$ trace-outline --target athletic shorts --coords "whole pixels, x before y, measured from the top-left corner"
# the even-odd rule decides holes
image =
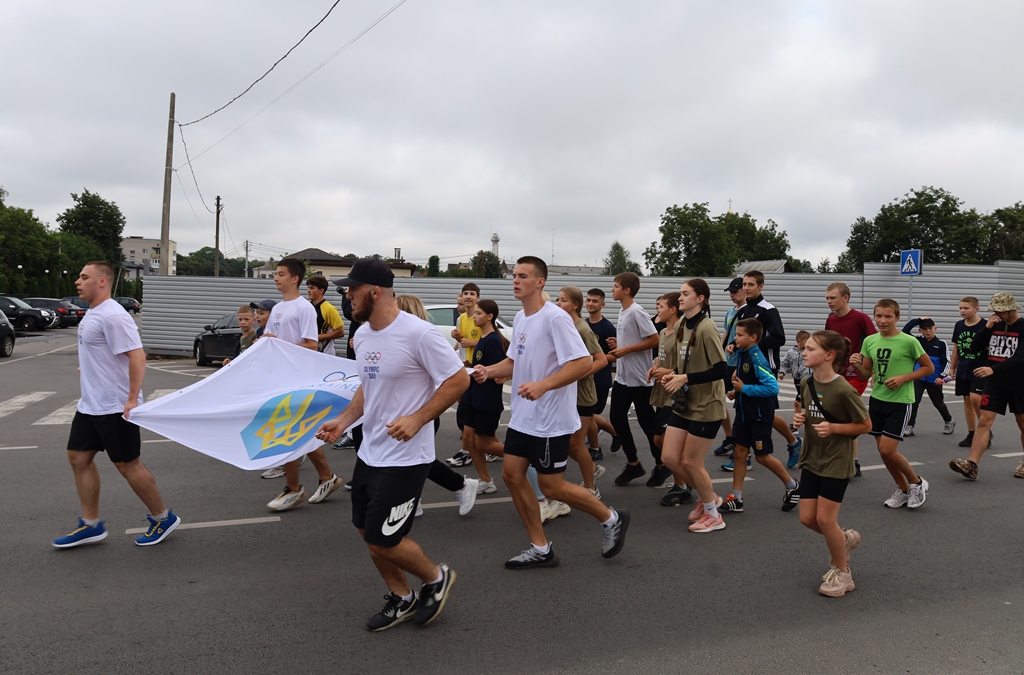
[[[859,395],[863,395],[868,383],[867,381],[859,378],[846,378],[848,383],[857,391]]]
[[[500,421],[501,412],[490,412],[479,409],[467,404],[463,408],[463,422],[465,427],[473,428],[475,435],[486,436],[494,436]]]
[[[663,435],[672,417],[672,406],[663,406],[655,408],[656,430],[655,435]]]
[[[458,405],[456,409],[456,418],[457,426],[460,431],[464,429],[465,423],[465,412],[468,405],[460,398]]]
[[[976,394],[980,396],[984,394],[988,379],[987,377],[977,377],[973,378],[970,390],[970,394]]]
[[[871,436],[885,436],[902,441],[905,428],[909,422],[913,404],[897,403],[884,401],[871,397],[868,406],[869,414],[872,425]]]
[[[682,417],[676,413],[672,413],[666,426],[681,429],[694,436],[702,438],[711,439],[715,438],[722,423],[722,420],[707,422],[692,421]]]
[[[122,412],[102,415],[90,415],[76,411],[71,427],[67,449],[73,451],[106,451],[109,460],[116,463],[130,462],[140,457],[141,445],[140,427],[124,419]]]
[[[597,397],[597,402],[591,412],[592,416],[601,414],[606,406],[610,388],[605,388],[597,387],[596,391]]]
[[[576,408],[578,416],[582,418],[591,417],[601,411],[594,412],[598,406],[596,404],[592,406],[585,406],[577,405]],[[603,404],[600,408],[603,409]]]
[[[842,503],[850,478],[840,479],[820,476],[806,469],[802,469],[799,482],[799,495],[801,501],[816,499],[820,497],[836,503]]]
[[[773,421],[742,422],[738,418],[733,420],[733,437],[736,445],[746,447],[753,451],[756,456],[769,455],[773,453],[772,431],[773,427]]]
[[[357,457],[352,476],[352,521],[355,527],[364,530],[363,539],[368,543],[388,548],[396,546],[411,531],[415,513],[431,464],[389,467],[370,467]]]
[[[736,366],[727,366],[727,374],[723,379],[726,393],[734,389],[732,382],[732,378],[736,371]]]
[[[981,410],[993,412],[1003,416],[1008,406],[1010,413],[1017,415],[1024,413],[1024,393],[1018,389],[1000,386],[991,383],[985,388],[985,392],[982,394],[980,406]]]
[[[955,381],[955,397],[965,397],[970,395],[974,380],[973,378],[957,378]]]
[[[533,467],[541,474],[552,474],[563,473],[566,469],[569,453],[569,443],[570,435],[557,436],[549,438],[538,437],[523,433],[509,427],[504,444],[504,454],[526,458]]]

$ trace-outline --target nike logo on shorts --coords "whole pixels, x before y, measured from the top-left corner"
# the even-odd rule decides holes
[[[402,504],[392,507],[389,516],[382,526],[381,531],[384,536],[389,537],[399,531],[406,521],[413,515],[416,497]]]

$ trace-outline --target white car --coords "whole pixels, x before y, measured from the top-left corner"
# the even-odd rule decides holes
[[[454,348],[457,342],[452,338],[451,333],[456,327],[459,315],[457,305],[452,304],[448,305],[429,305],[424,307],[431,321]],[[499,331],[507,340],[511,341],[512,333],[512,325],[503,321],[500,317],[495,320]]]

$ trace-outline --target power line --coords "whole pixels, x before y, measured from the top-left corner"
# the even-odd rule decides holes
[[[179,124],[178,126],[181,137],[182,143],[186,156],[187,161],[186,164],[189,168],[202,203],[209,213],[214,213],[206,204],[198,185],[197,179],[192,165],[192,161],[189,157],[189,155],[183,132],[182,125]]]
[[[286,58],[317,28],[326,20],[340,2],[340,0],[336,0],[325,15],[311,28],[307,31],[299,41],[294,45],[281,57],[262,75],[249,85],[246,89],[222,106],[211,112],[195,120],[182,124],[178,126],[188,126],[202,121],[225,109],[248,92],[271,72],[280,63]]]
[[[187,195],[187,191],[186,191],[182,182],[181,183],[180,175],[178,171],[174,171],[175,176],[178,178],[178,182],[180,187],[187,202],[196,220],[200,225],[207,237],[211,236],[209,232],[206,230],[198,216]]]

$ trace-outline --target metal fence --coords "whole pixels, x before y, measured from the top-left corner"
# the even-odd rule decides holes
[[[980,299],[982,311],[993,293],[1005,290],[1024,300],[1024,261],[1000,261],[991,266],[947,265],[925,265],[921,277],[900,277],[897,264],[867,263],[863,274],[847,275],[793,274],[766,274],[764,297],[779,308],[787,333],[787,343],[793,345],[796,331],[821,329],[829,312],[824,300],[826,286],[833,281],[843,281],[851,287],[851,306],[870,314],[875,300],[887,296],[900,302],[904,322],[913,316],[931,316],[937,323],[940,337],[948,338],[958,317],[959,298],[970,294]],[[257,279],[172,276],[146,277],[142,330],[143,343],[149,354],[191,354],[196,335],[222,316],[236,312],[240,305],[266,298],[280,298],[271,279]],[[395,278],[395,292],[417,294],[425,304],[454,304],[466,278]],[[595,287],[604,289],[607,295],[606,315],[613,323],[617,322],[618,306],[611,298],[612,277],[572,276],[550,277],[545,288],[554,297],[562,286],[579,286],[584,292]],[[474,279],[484,297],[497,301],[503,317],[510,321],[519,307],[512,294],[512,285],[509,279]],[[678,289],[685,279],[673,277],[642,277],[637,301],[653,315],[656,297]],[[730,278],[707,278],[712,291],[712,316],[720,320],[730,303],[725,289]],[[340,310],[341,297],[331,288],[326,298]]]

